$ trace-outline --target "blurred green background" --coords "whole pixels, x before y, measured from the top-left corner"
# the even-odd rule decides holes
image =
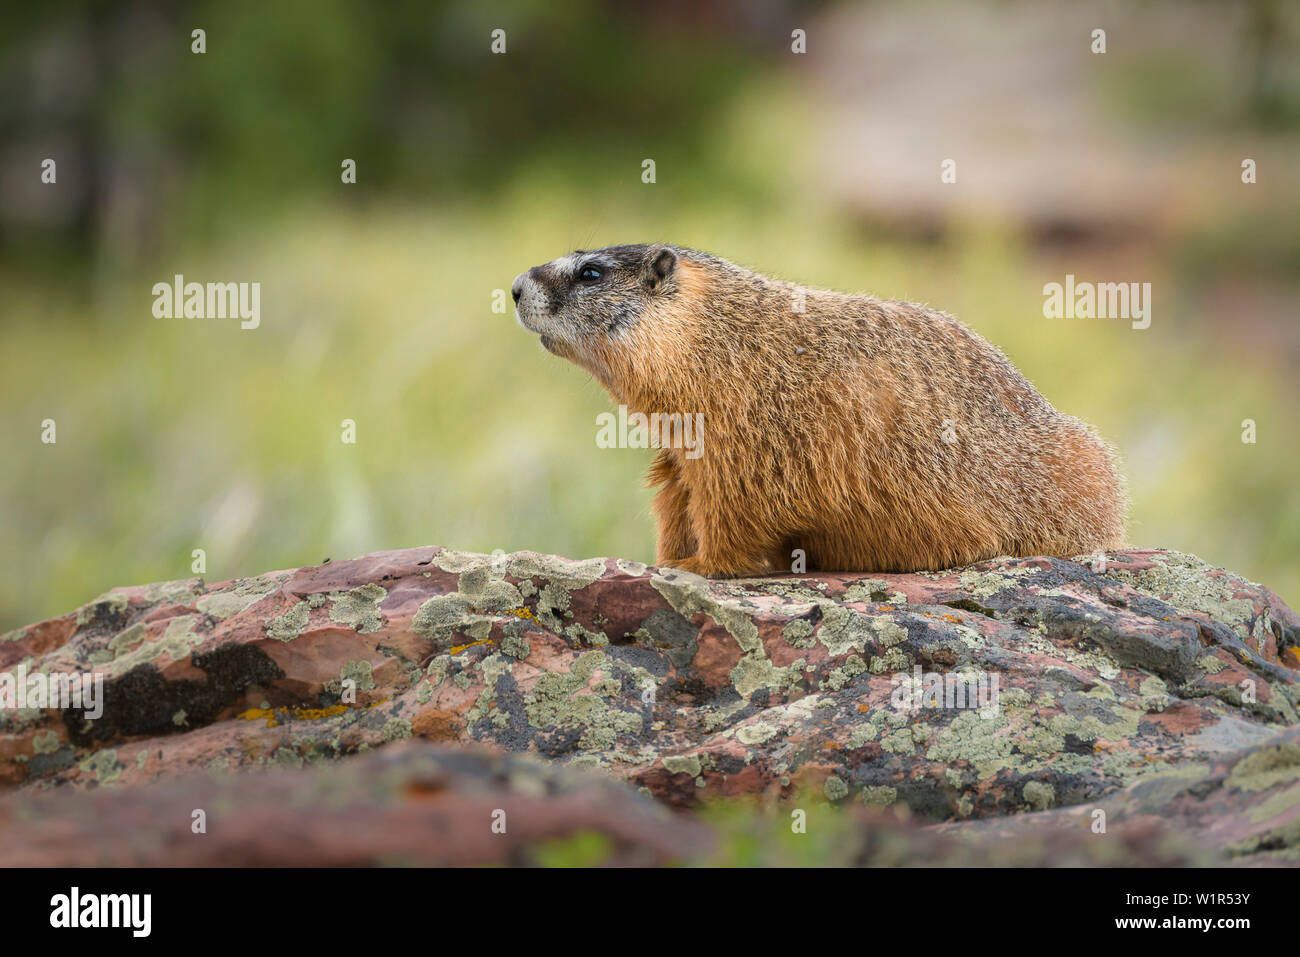
[[[597,449],[594,417],[612,404],[586,373],[547,354],[492,302],[520,270],[579,248],[659,239],[697,247],[802,283],[927,302],[953,314],[1000,346],[1057,407],[1091,422],[1122,451],[1132,491],[1131,542],[1191,551],[1300,601],[1297,283],[1300,279],[1300,81],[1295,5],[1265,2],[1104,4],[463,2],[84,4],[7,8],[0,16],[0,357],[4,467],[0,472],[0,631],[65,612],[113,586],[189,576],[192,549],[205,549],[209,582],[418,544],[654,559],[645,451]],[[1153,324],[1139,332],[1124,321],[1044,319],[1042,286],[1069,273],[1081,280],[1152,282]],[[191,281],[261,282],[261,328],[244,331],[232,320],[154,319],[151,287],[179,272]],[[39,182],[44,158],[57,159],[57,184]],[[939,182],[943,159],[957,160],[957,184]],[[356,185],[339,181],[343,158],[357,161]],[[190,53],[192,28],[206,30],[207,53]],[[1241,183],[1242,158],[1256,160],[1258,183]],[[41,443],[43,419],[57,421],[57,444]],[[357,422],[356,445],[341,442],[341,420]],[[1092,29],[1106,29],[1106,53],[1090,51]],[[807,53],[791,52],[793,29],[807,31]],[[489,51],[496,28],[506,30],[506,54]],[[655,159],[657,182],[641,182],[643,159]],[[1242,443],[1242,420],[1255,420],[1257,442]]]

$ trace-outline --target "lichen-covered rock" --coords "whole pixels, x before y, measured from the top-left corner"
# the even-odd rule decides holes
[[[744,800],[715,806],[702,816],[675,814],[595,770],[569,768],[528,755],[411,741],[322,766],[225,774],[188,774],[141,787],[69,788],[45,795],[23,790],[0,798],[0,866],[79,866],[657,865],[1004,866],[1202,866],[1216,864],[1295,864],[1300,810],[1300,731],[1295,731],[1206,765],[1157,773],[1096,804],[923,827],[904,807],[831,806],[814,794],[803,794],[791,806],[755,806]]]
[[[1015,846],[1022,853],[1034,846],[1060,846],[1063,840],[1090,853],[1092,862],[1154,864],[1149,854],[1133,856],[1124,849],[1134,835],[1156,835],[1160,850],[1153,846],[1150,854],[1172,855],[1182,863],[1203,864],[1300,865],[1300,728],[1293,728],[1259,744],[1201,762],[1191,762],[1150,775],[1097,803],[1058,808],[1044,813],[980,819],[936,826],[935,832],[958,835],[975,847]]]
[[[0,671],[97,672],[105,679],[104,712],[92,722],[75,709],[0,711],[0,781],[19,789],[149,782],[187,769],[309,765],[415,738],[530,753],[551,761],[600,768],[678,809],[724,794],[784,799],[813,792],[832,803],[907,808],[916,821],[944,822],[1092,805],[1156,775],[1215,767],[1224,756],[1248,751],[1300,722],[1300,618],[1267,589],[1177,552],[1128,549],[1080,562],[1043,558],[997,560],[947,572],[892,575],[828,574],[720,581],[616,559],[567,560],[528,552],[489,557],[428,546],[208,586],[197,579],[113,590],[77,611],[0,637]],[[928,699],[936,679],[964,696],[963,674],[993,702]]]
[[[109,788],[42,795],[17,794],[0,800],[0,866],[421,866],[570,864],[663,865],[707,853],[712,843],[706,827],[685,821],[609,779],[521,756],[409,742],[353,758],[348,765],[235,775],[186,775],[143,788]]]

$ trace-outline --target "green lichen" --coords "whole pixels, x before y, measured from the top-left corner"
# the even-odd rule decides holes
[[[347,662],[340,668],[340,677],[337,682],[328,682],[325,689],[336,693],[340,692],[344,681],[351,679],[355,684],[356,690],[363,691],[375,689],[372,666],[369,661],[361,660]]]
[[[823,608],[823,620],[817,632],[817,639],[833,656],[838,657],[853,652],[864,653],[870,641],[891,649],[907,639],[907,629],[888,616],[868,616],[834,603],[827,603]]]
[[[1139,687],[1142,708],[1147,712],[1162,711],[1175,700],[1169,695],[1166,683],[1158,677],[1150,676],[1142,681]]]
[[[797,669],[776,667],[767,657],[757,654],[743,656],[732,669],[729,676],[732,685],[741,696],[746,699],[760,689],[785,689],[797,683],[800,677]]]
[[[704,578],[672,569],[668,574],[652,575],[651,584],[666,599],[677,614],[688,620],[701,613],[710,617],[730,634],[744,654],[732,670],[729,677],[734,688],[744,699],[763,689],[784,690],[796,685],[800,678],[799,669],[791,667],[778,667],[771,662],[760,639],[757,625],[753,617],[755,609],[741,598],[717,598]]]
[[[967,650],[978,650],[984,648],[986,644],[984,637],[976,630],[966,625],[957,623],[950,623],[950,627],[946,631],[950,633],[956,638],[958,643]],[[953,646],[954,650],[961,652],[961,648]]]
[[[387,591],[381,586],[371,581],[347,592],[333,592],[328,596],[333,603],[329,613],[330,620],[352,626],[360,634],[374,633],[383,626],[383,616],[378,606],[387,596]]]
[[[1053,658],[1063,658],[1069,663],[1079,668],[1091,671],[1107,681],[1115,679],[1119,674],[1120,669],[1117,661],[1103,650],[1080,651],[1074,648],[1053,643],[1041,635],[1047,628],[1040,623],[1038,627],[1038,633],[1026,630],[1018,636],[1018,646],[1026,652]]]
[[[527,659],[531,653],[530,645],[523,637],[516,635],[508,635],[502,640],[501,647],[502,653],[518,660]]]
[[[849,792],[849,787],[843,780],[834,775],[829,775],[825,781],[823,787],[823,792],[826,798],[832,802],[838,802],[848,796]]]
[[[590,630],[581,624],[576,622],[563,628],[563,634],[578,644],[593,647],[602,647],[610,644],[608,637],[604,632]]]
[[[730,725],[734,715],[750,706],[746,700],[740,699],[715,708],[706,708],[704,721],[705,729],[711,732]]]
[[[558,727],[581,727],[579,747],[586,752],[613,749],[620,734],[641,734],[643,720],[639,711],[625,711],[612,706],[605,698],[619,694],[624,676],[631,679],[632,688],[641,687],[653,678],[648,672],[611,658],[601,651],[595,650],[578,655],[568,673],[548,671],[539,676],[531,691],[524,696],[525,713],[530,725],[539,729]]]
[[[1050,782],[1028,781],[1023,785],[1022,794],[1025,803],[1032,809],[1038,811],[1046,810],[1056,804],[1056,796],[1054,788]]]
[[[107,664],[109,673],[114,676],[125,673],[164,654],[177,661],[188,657],[192,650],[205,640],[205,636],[191,629],[200,619],[198,615],[184,615],[171,619],[161,635],[151,640],[146,640],[148,636],[144,623],[138,623],[120,632],[111,639],[106,650],[112,658],[103,658],[95,663]],[[126,650],[134,644],[133,650]]]
[[[482,641],[490,636],[494,620],[492,616],[472,612],[469,599],[458,592],[451,593],[432,597],[421,604],[412,619],[411,629],[419,636],[432,641],[441,649],[452,647],[454,636],[467,635],[471,641]]]
[[[849,656],[841,666],[832,670],[821,684],[823,690],[837,691],[849,684],[859,675],[867,671],[867,665],[859,655],[854,654]]]
[[[486,717],[497,727],[507,727],[510,721],[509,715],[496,707],[497,692],[496,688],[498,679],[503,675],[510,673],[512,659],[502,653],[494,653],[471,665],[481,674],[484,687],[473,706],[465,714],[466,723],[471,726]]]
[[[284,614],[273,618],[266,623],[265,628],[267,636],[275,640],[287,642],[299,637],[308,624],[310,607],[307,601],[298,601]]]
[[[882,738],[881,747],[886,751],[901,755],[911,755],[915,752],[916,739],[913,734],[913,728],[903,727],[887,734]]]
[[[870,723],[863,723],[854,728],[847,739],[846,747],[850,749],[858,749],[875,740],[879,733],[879,727]]]
[[[694,778],[699,776],[701,772],[701,763],[698,755],[682,755],[678,756],[665,756],[662,760],[663,766],[669,773],[676,774],[685,773]]]
[[[753,618],[754,609],[737,599],[718,599],[710,592],[707,580],[696,575],[672,569],[668,574],[657,574],[651,577],[652,587],[662,595],[676,612],[688,620],[700,613],[708,615],[734,638],[744,653],[759,653],[762,649],[757,625]]]
[[[108,592],[87,603],[78,609],[76,613],[76,624],[78,628],[82,627],[94,621],[119,616],[127,611],[130,602],[126,595],[115,592]]]
[[[843,602],[872,602],[902,605],[907,603],[907,597],[903,592],[891,588],[888,582],[881,579],[872,579],[868,578],[857,581],[847,587],[843,596]]]
[[[283,580],[266,576],[260,576],[250,579],[240,580],[229,587],[220,591],[211,593],[199,599],[195,605],[199,612],[217,619],[228,618],[245,610],[276,591]]]
[[[122,654],[130,647],[136,645],[145,639],[147,632],[145,625],[141,622],[137,622],[116,634],[108,643],[107,648],[112,654],[111,660]]]
[[[149,584],[143,587],[143,595],[146,600],[152,603],[171,604],[187,604],[197,595],[202,594],[201,580],[197,578],[190,578]]]
[[[861,795],[863,804],[867,806],[886,807],[893,805],[897,799],[897,791],[894,787],[886,786],[867,786],[862,789]]]
[[[873,674],[877,675],[892,673],[906,672],[911,668],[912,662],[909,656],[900,648],[891,648],[883,656],[872,656],[868,665],[868,670]]]
[[[198,615],[179,616],[171,620],[159,641],[163,652],[174,660],[181,660],[189,656],[192,650],[205,640],[205,636],[193,630],[193,626],[199,621]]]
[[[1261,587],[1231,574],[1213,575],[1209,572],[1222,571],[1194,556],[1174,551],[1151,555],[1153,567],[1136,571],[1128,570],[1121,562],[1107,565],[1106,575],[1124,582],[1134,589],[1167,602],[1182,610],[1196,611],[1232,628],[1242,638],[1252,637],[1247,624],[1254,618],[1254,604],[1250,599],[1233,597],[1238,590]]]
[[[1196,666],[1202,670],[1208,675],[1213,675],[1219,673],[1229,666],[1229,665],[1216,655],[1212,653],[1208,653],[1203,655],[1196,660]]]
[[[458,591],[478,610],[490,613],[503,613],[521,608],[524,604],[524,598],[516,586],[505,580],[490,578],[487,568],[462,573],[459,578]]]
[[[961,571],[959,580],[962,591],[980,600],[987,599],[1005,590],[1022,587],[1023,583],[1020,579],[1036,574],[1038,569],[1026,566],[1012,566],[999,568],[988,572],[971,569]]]
[[[959,761],[966,761],[975,769],[979,780],[986,780],[1002,769],[1015,767],[1019,760],[1011,755],[1017,742],[1010,734],[1002,733],[1011,723],[1005,715],[998,715],[991,718],[981,718],[976,712],[964,711],[955,717],[930,745],[925,755],[929,760],[948,764]]]
[[[782,630],[783,641],[796,648],[808,648],[813,647],[814,643],[812,639],[814,628],[813,624],[804,618],[796,618],[785,625]]]
[[[381,732],[383,742],[390,742],[401,739],[413,737],[413,728],[411,723],[406,719],[395,717],[388,720],[384,725]]]
[[[601,578],[606,572],[606,558],[596,558],[585,560],[575,560],[525,551],[520,551],[507,556],[504,572],[511,577],[522,579],[541,578],[568,591],[580,590],[589,586]]]
[[[747,745],[756,745],[767,741],[779,734],[779,728],[762,721],[757,721],[743,725],[736,730],[736,739]]]
[[[78,763],[78,768],[84,772],[93,774],[97,783],[103,787],[117,781],[123,770],[122,765],[118,762],[116,749],[109,748],[94,752]]]
[[[1300,742],[1284,741],[1276,744],[1262,746],[1239,761],[1234,765],[1224,783],[1226,787],[1244,791],[1259,791],[1300,779]]]

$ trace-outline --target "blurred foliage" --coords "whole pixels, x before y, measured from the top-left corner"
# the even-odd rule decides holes
[[[847,801],[833,805],[809,787],[783,803],[740,796],[709,800],[688,815],[703,831],[679,867],[1088,867],[1212,866],[1213,855],[1173,830],[1145,834],[1142,828],[1113,832],[1113,840],[1093,835],[1083,839],[1063,826],[1024,827],[999,834],[995,831],[934,831],[901,803],[882,807]],[[610,866],[626,862],[629,854],[606,835],[591,831],[579,831],[571,835],[541,843],[531,850],[529,864],[546,867],[585,867]]]
[[[341,158],[356,159],[360,172],[355,200],[387,191],[413,207],[492,193],[517,165],[543,156],[573,182],[608,183],[653,151],[660,164],[689,162],[696,175],[687,182],[706,194],[723,174],[699,143],[755,64],[739,32],[698,16],[691,31],[671,29],[663,11],[580,0],[556,6],[537,0],[505,0],[493,4],[336,0],[284,0],[273,5],[208,1],[181,5],[76,3],[57,8],[6,8],[1,18],[0,122],[39,141],[55,137],[73,153],[63,185],[79,193],[76,215],[43,223],[9,222],[7,254],[38,263],[74,228],[88,251],[119,262],[135,252],[154,256],[186,238],[210,238],[246,228],[236,213],[292,208],[292,203],[337,193]],[[493,55],[489,40],[495,28],[506,28],[507,55]],[[206,54],[192,54],[190,32],[197,27],[206,30]]]
[[[588,867],[601,866],[614,859],[617,848],[608,836],[598,831],[583,830],[568,837],[542,842],[532,850],[532,865],[544,867]]]
[[[547,354],[491,302],[519,270],[579,247],[661,239],[703,248],[775,275],[815,285],[927,302],[952,313],[1000,346],[1058,408],[1094,423],[1123,453],[1133,494],[1132,542],[1189,550],[1300,600],[1294,356],[1215,337],[1211,305],[1195,290],[1238,250],[1291,270],[1297,247],[1285,224],[1222,227],[1144,249],[1141,272],[1171,291],[1151,329],[1134,333],[1125,322],[1044,320],[1041,284],[1082,269],[999,222],[967,222],[930,243],[870,231],[808,172],[815,97],[724,15],[668,30],[664,14],[614,3],[374,4],[331,3],[64,6],[77,16],[15,6],[0,13],[0,119],[29,147],[55,126],[73,143],[59,182],[78,198],[70,212],[7,219],[1,270],[4,470],[0,470],[0,630],[64,612],[112,586],[189,576],[192,549],[206,549],[210,581],[418,544],[653,559],[653,526],[641,477],[650,453],[596,448],[595,419],[611,402],[586,373]],[[193,279],[262,283],[262,328],[243,332],[235,322],[152,318],[151,286],[179,272]],[[63,73],[35,120],[30,65],[50,50],[89,70],[86,83]],[[507,24],[509,55],[488,54],[489,30]],[[207,29],[208,54],[188,53],[191,23]],[[341,158],[358,160],[358,184],[339,184]],[[40,444],[40,422],[57,420],[58,444]],[[640,182],[642,158],[657,159],[658,183]],[[1239,441],[1244,417],[1257,420],[1258,444]],[[357,421],[357,445],[340,442],[342,419]]]

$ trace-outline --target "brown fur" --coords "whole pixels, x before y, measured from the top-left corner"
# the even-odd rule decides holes
[[[899,572],[948,568],[1002,555],[1076,555],[1123,545],[1125,494],[1113,452],[1088,425],[1055,410],[997,349],[947,315],[918,305],[797,287],[694,251],[670,247],[679,257],[671,274],[648,291],[631,328],[544,344],[591,371],[630,413],[703,413],[703,457],[690,460],[677,448],[661,448],[649,472],[658,527],[658,562],[716,578],[790,569],[793,549],[805,550],[808,569]],[[805,311],[794,311],[795,296],[802,291]],[[956,442],[942,440],[948,419]]]

